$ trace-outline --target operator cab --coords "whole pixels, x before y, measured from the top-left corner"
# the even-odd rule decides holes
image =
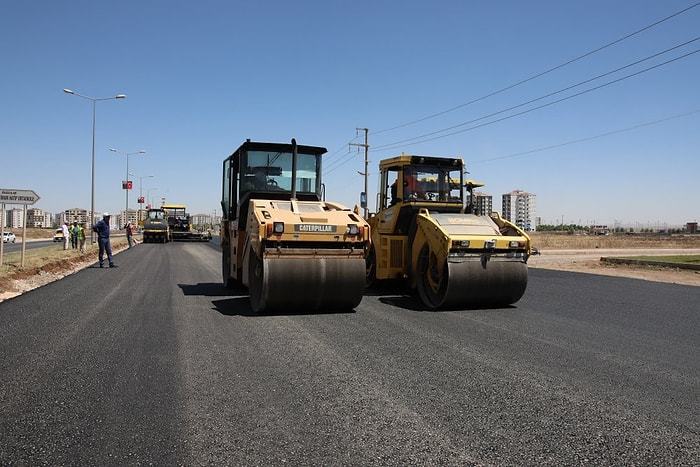
[[[296,167],[293,167],[293,144],[277,143],[253,142],[248,140],[223,162],[222,208],[225,220],[239,219],[242,228],[247,218],[247,211],[250,199],[290,200],[292,193],[292,181],[295,177],[295,198],[301,201],[320,201],[322,197],[321,178],[321,157],[328,151],[321,147],[300,145],[296,146],[297,156]],[[294,178],[293,170],[297,171]]]
[[[427,209],[432,212],[449,213],[462,213],[464,203],[463,184],[463,161],[458,158],[449,159],[425,156],[403,155],[382,161],[380,165],[380,178],[381,188],[376,210],[383,215],[384,221],[380,223],[381,229],[385,229],[398,235],[405,234],[413,223],[413,219],[420,209]]]
[[[422,207],[430,208],[436,203],[443,206],[447,204],[463,206],[463,186],[462,175],[463,164],[460,159],[448,159],[420,156],[409,156],[405,154],[387,161],[380,167],[382,188],[380,195],[378,210],[382,210],[392,206],[404,203],[420,203]]]
[[[164,220],[165,218],[165,212],[161,209],[150,209],[147,215],[149,220]]]

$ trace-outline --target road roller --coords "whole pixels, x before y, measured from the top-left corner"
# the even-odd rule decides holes
[[[473,189],[484,185],[464,178],[465,168],[463,159],[403,154],[380,162],[380,189],[377,200],[377,212],[369,216],[371,236],[371,248],[366,261],[366,279],[369,286],[380,280],[397,279],[407,281],[411,288],[416,289],[425,306],[431,309],[448,309],[512,305],[523,296],[527,286],[527,261],[532,251],[531,241],[527,233],[495,212],[481,213],[477,208]]]
[[[142,239],[143,243],[168,243],[171,237],[171,232],[167,220],[166,212],[160,208],[152,208],[147,211],[146,217],[143,223]]]
[[[220,239],[222,251],[223,284],[228,288],[247,287],[251,306],[255,313],[280,312],[296,310],[312,312],[353,309],[359,304],[364,293],[366,278],[366,262],[370,241],[369,225],[359,213],[338,203],[325,201],[321,181],[322,157],[327,151],[324,147],[298,145],[293,138],[290,143],[258,142],[247,140],[223,162],[222,208],[223,212]]]

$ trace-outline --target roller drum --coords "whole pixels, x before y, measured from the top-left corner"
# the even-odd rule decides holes
[[[294,311],[314,312],[319,311],[350,310],[359,305],[364,292],[366,271],[364,259],[343,257],[335,258],[265,258],[261,260],[254,254],[250,254],[249,289],[251,306],[256,313]]]
[[[448,260],[447,264],[430,266],[428,259],[420,269],[417,281],[418,291],[424,303],[431,308],[465,308],[477,306],[505,306],[517,302],[523,295],[527,286],[528,273],[526,263],[512,258],[497,256],[484,256],[465,259]]]

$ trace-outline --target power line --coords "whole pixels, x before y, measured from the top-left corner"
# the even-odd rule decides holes
[[[562,102],[603,88],[608,86],[666,65],[700,52],[700,48],[685,54],[666,61],[608,82],[538,106],[497,119],[457,131],[427,138],[423,137],[449,130],[449,128],[421,136],[412,138],[402,141],[373,147],[375,152],[384,151],[417,144],[444,138],[469,131],[500,122],[557,104]],[[458,127],[490,117],[486,116],[450,128]],[[407,144],[406,141],[412,141],[420,138],[425,138]],[[503,111],[489,115],[492,116],[505,112]],[[513,107],[514,108],[521,107],[521,105]],[[541,99],[536,99],[530,102],[536,101]]]
[[[654,27],[686,12],[700,5],[700,2],[697,3],[633,32],[602,46],[585,53],[575,58],[542,72],[503,88],[478,98],[451,108],[419,119],[382,130],[375,131],[374,135],[391,131],[431,119],[497,95],[543,76],[555,71],[612,46]]]
[[[686,113],[676,115],[661,119],[640,124],[622,129],[616,130],[593,136],[586,137],[566,142],[535,149],[512,154],[474,161],[470,164],[477,164],[485,162],[510,158],[526,155],[580,143],[589,141],[626,132],[680,118],[686,117],[700,112],[700,108]]]

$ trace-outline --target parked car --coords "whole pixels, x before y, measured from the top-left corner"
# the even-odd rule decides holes
[[[53,237],[53,241],[56,242],[61,242],[65,239],[64,238],[63,232],[61,228],[58,229],[57,228]]]
[[[15,243],[16,237],[14,233],[13,232],[5,231],[7,232],[3,232],[3,243]]]

